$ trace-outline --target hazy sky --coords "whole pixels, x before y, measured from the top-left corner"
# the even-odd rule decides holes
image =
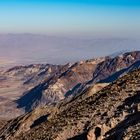
[[[60,34],[75,34],[94,35],[98,34],[105,35],[111,34],[122,35],[130,35],[135,36],[140,35],[140,0],[0,0],[0,33],[23,33],[27,32],[31,33]]]

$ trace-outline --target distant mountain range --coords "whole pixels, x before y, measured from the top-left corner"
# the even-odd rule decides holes
[[[140,50],[139,46],[140,44],[140,43],[139,39],[125,38],[85,38],[67,37],[53,36],[34,34],[29,34],[25,33],[27,34],[0,34],[0,58],[4,58],[5,59],[9,62],[10,61],[14,65],[24,64],[39,63],[63,64],[64,64],[68,62],[74,62],[82,60],[86,60],[94,57],[94,58],[108,55],[125,50],[133,51],[136,50]],[[1,63],[0,66],[2,66]]]
[[[140,139],[139,129],[140,130],[140,80],[140,52],[138,51],[122,54],[113,58],[107,57],[78,62],[76,63],[58,66],[52,65],[40,65],[20,66],[1,72],[1,78],[3,82],[9,78],[14,78],[22,83],[20,86],[28,91],[25,90],[24,94],[15,100],[19,108],[24,109],[27,113],[7,122],[3,121],[0,122],[1,127],[0,132],[0,139],[5,140],[38,140],[42,139],[47,140],[104,140],[123,140]]]

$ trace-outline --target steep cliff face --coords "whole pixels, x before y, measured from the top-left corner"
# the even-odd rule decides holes
[[[34,140],[46,139],[55,140],[87,140],[101,140],[105,139],[112,140],[138,139],[140,136],[139,132],[140,112],[140,69],[138,69],[118,79],[118,80],[107,86],[100,91],[96,93],[93,92],[93,85],[83,91],[82,93],[78,94],[74,97],[65,99],[54,105],[41,107],[36,109],[30,113],[26,114],[15,119],[9,122],[0,132],[0,138],[4,140]]]

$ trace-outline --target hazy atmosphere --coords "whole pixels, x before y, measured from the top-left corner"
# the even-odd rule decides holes
[[[140,2],[136,0],[92,0],[25,0],[0,0],[0,46],[1,52],[0,50],[1,63],[5,62],[5,60],[9,60],[8,64],[9,63],[25,63],[42,62],[59,64],[74,61],[101,56],[109,55],[116,52],[134,50],[139,50],[140,40],[139,42],[140,30]]]

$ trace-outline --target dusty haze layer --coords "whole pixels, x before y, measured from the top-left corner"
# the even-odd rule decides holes
[[[105,38],[107,39],[101,38],[95,39],[95,37],[90,39],[86,38],[78,39],[80,38],[70,37],[65,37],[41,35],[33,34],[1,34],[0,37],[0,66],[14,65],[21,64],[40,63],[44,63],[63,64],[69,62],[79,61],[79,60],[102,56],[110,55],[110,54],[126,50],[140,50],[140,46],[139,48],[140,43],[139,39],[135,39],[113,38]]]

